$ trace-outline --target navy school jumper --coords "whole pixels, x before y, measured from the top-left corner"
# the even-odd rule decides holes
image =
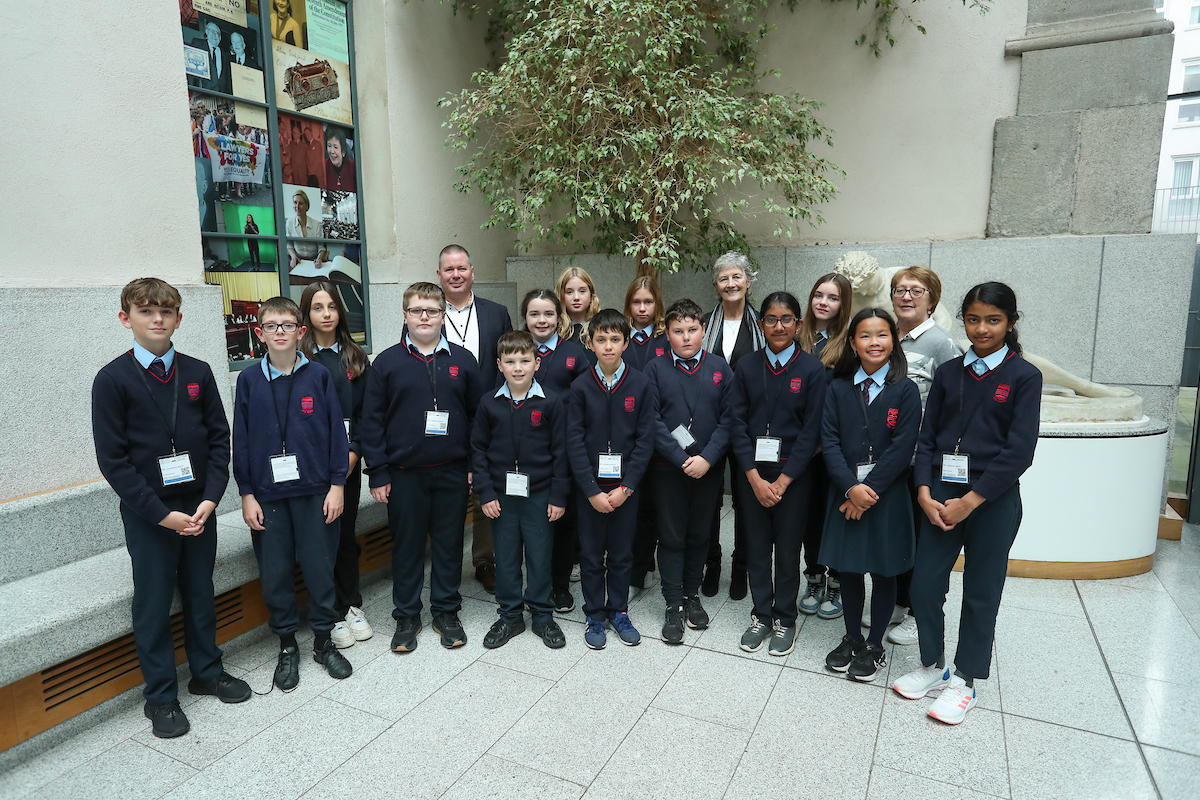
[[[549,504],[564,507],[571,490],[569,468],[565,444],[566,430],[566,408],[560,397],[548,391],[546,397],[527,397],[517,405],[505,397],[488,396],[481,401],[475,418],[471,439],[473,480],[482,504],[500,499],[502,507],[506,475],[519,464],[519,471],[529,476],[529,491],[531,495],[549,490]]]
[[[574,341],[560,337],[557,346],[545,355],[539,355],[540,363],[536,373],[536,380],[547,394],[559,395],[565,404],[573,381],[588,371],[592,364],[583,348]],[[504,380],[501,375],[493,389],[498,389]]]
[[[670,346],[665,333],[647,338],[644,342],[638,342],[634,336],[630,336],[628,346],[622,357],[626,365],[644,372],[648,364],[656,359],[669,355],[670,351]]]

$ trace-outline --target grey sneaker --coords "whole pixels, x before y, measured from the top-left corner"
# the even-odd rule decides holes
[[[752,617],[752,623],[743,634],[740,641],[740,648],[747,652],[757,652],[766,644],[772,633],[772,627],[756,617]]]
[[[843,615],[843,606],[840,595],[840,581],[833,578],[828,578],[826,584],[826,590],[824,599],[817,610],[817,614],[820,618],[829,620],[838,618]]]
[[[805,592],[799,600],[799,611],[807,615],[816,614],[824,598],[825,580],[824,575],[806,576],[807,585]]]
[[[768,650],[769,655],[780,657],[790,654],[794,650],[797,629],[795,625],[786,627],[780,622],[775,620]]]

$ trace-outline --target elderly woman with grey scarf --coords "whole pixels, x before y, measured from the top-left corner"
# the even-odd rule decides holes
[[[712,267],[712,277],[720,302],[705,320],[704,350],[721,355],[734,369],[741,356],[765,348],[765,339],[759,325],[758,315],[748,300],[748,291],[756,276],[747,255],[730,250],[718,258]],[[730,599],[739,600],[747,595],[745,528],[739,501],[733,493],[735,530],[730,589]],[[715,596],[719,588],[722,558],[719,534],[719,515],[714,519],[706,568],[701,590],[706,597]],[[726,464],[723,460],[716,468],[723,472]]]

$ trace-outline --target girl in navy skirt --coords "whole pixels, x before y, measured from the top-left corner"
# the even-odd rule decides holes
[[[921,420],[920,392],[907,375],[907,366],[894,321],[885,310],[870,307],[859,312],[850,323],[847,344],[826,394],[822,423],[822,447],[830,482],[819,561],[840,572],[846,634],[839,645],[825,657],[827,667],[861,681],[871,681],[887,664],[882,642],[896,597],[896,577],[912,567],[915,547],[910,497],[906,480]],[[865,573],[872,577],[872,625],[865,641],[859,629],[865,600]]]
[[[1022,510],[1018,479],[1031,464],[1038,437],[1042,374],[1022,358],[1015,325],[1019,318],[1015,294],[1006,284],[991,282],[973,286],[962,303],[961,317],[972,348],[963,356],[944,363],[934,374],[917,448],[914,470],[919,502],[924,513],[911,591],[918,632],[922,666],[896,680],[892,688],[903,697],[916,700],[935,690],[942,693],[927,711],[930,717],[956,725],[976,703],[975,680],[988,678],[997,612],[1006,575],[1008,555],[1019,528]],[[944,605],[950,574],[961,550],[965,554],[959,638],[952,670],[944,655]]]

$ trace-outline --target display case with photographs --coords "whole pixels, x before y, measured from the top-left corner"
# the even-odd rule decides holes
[[[283,292],[298,301],[306,285],[323,280],[335,288],[355,339],[369,348],[365,248],[359,178],[352,53],[352,4],[345,0],[178,0],[188,87],[198,209],[206,283],[222,286],[230,365],[235,368],[262,356],[261,345],[253,334],[258,303]]]

